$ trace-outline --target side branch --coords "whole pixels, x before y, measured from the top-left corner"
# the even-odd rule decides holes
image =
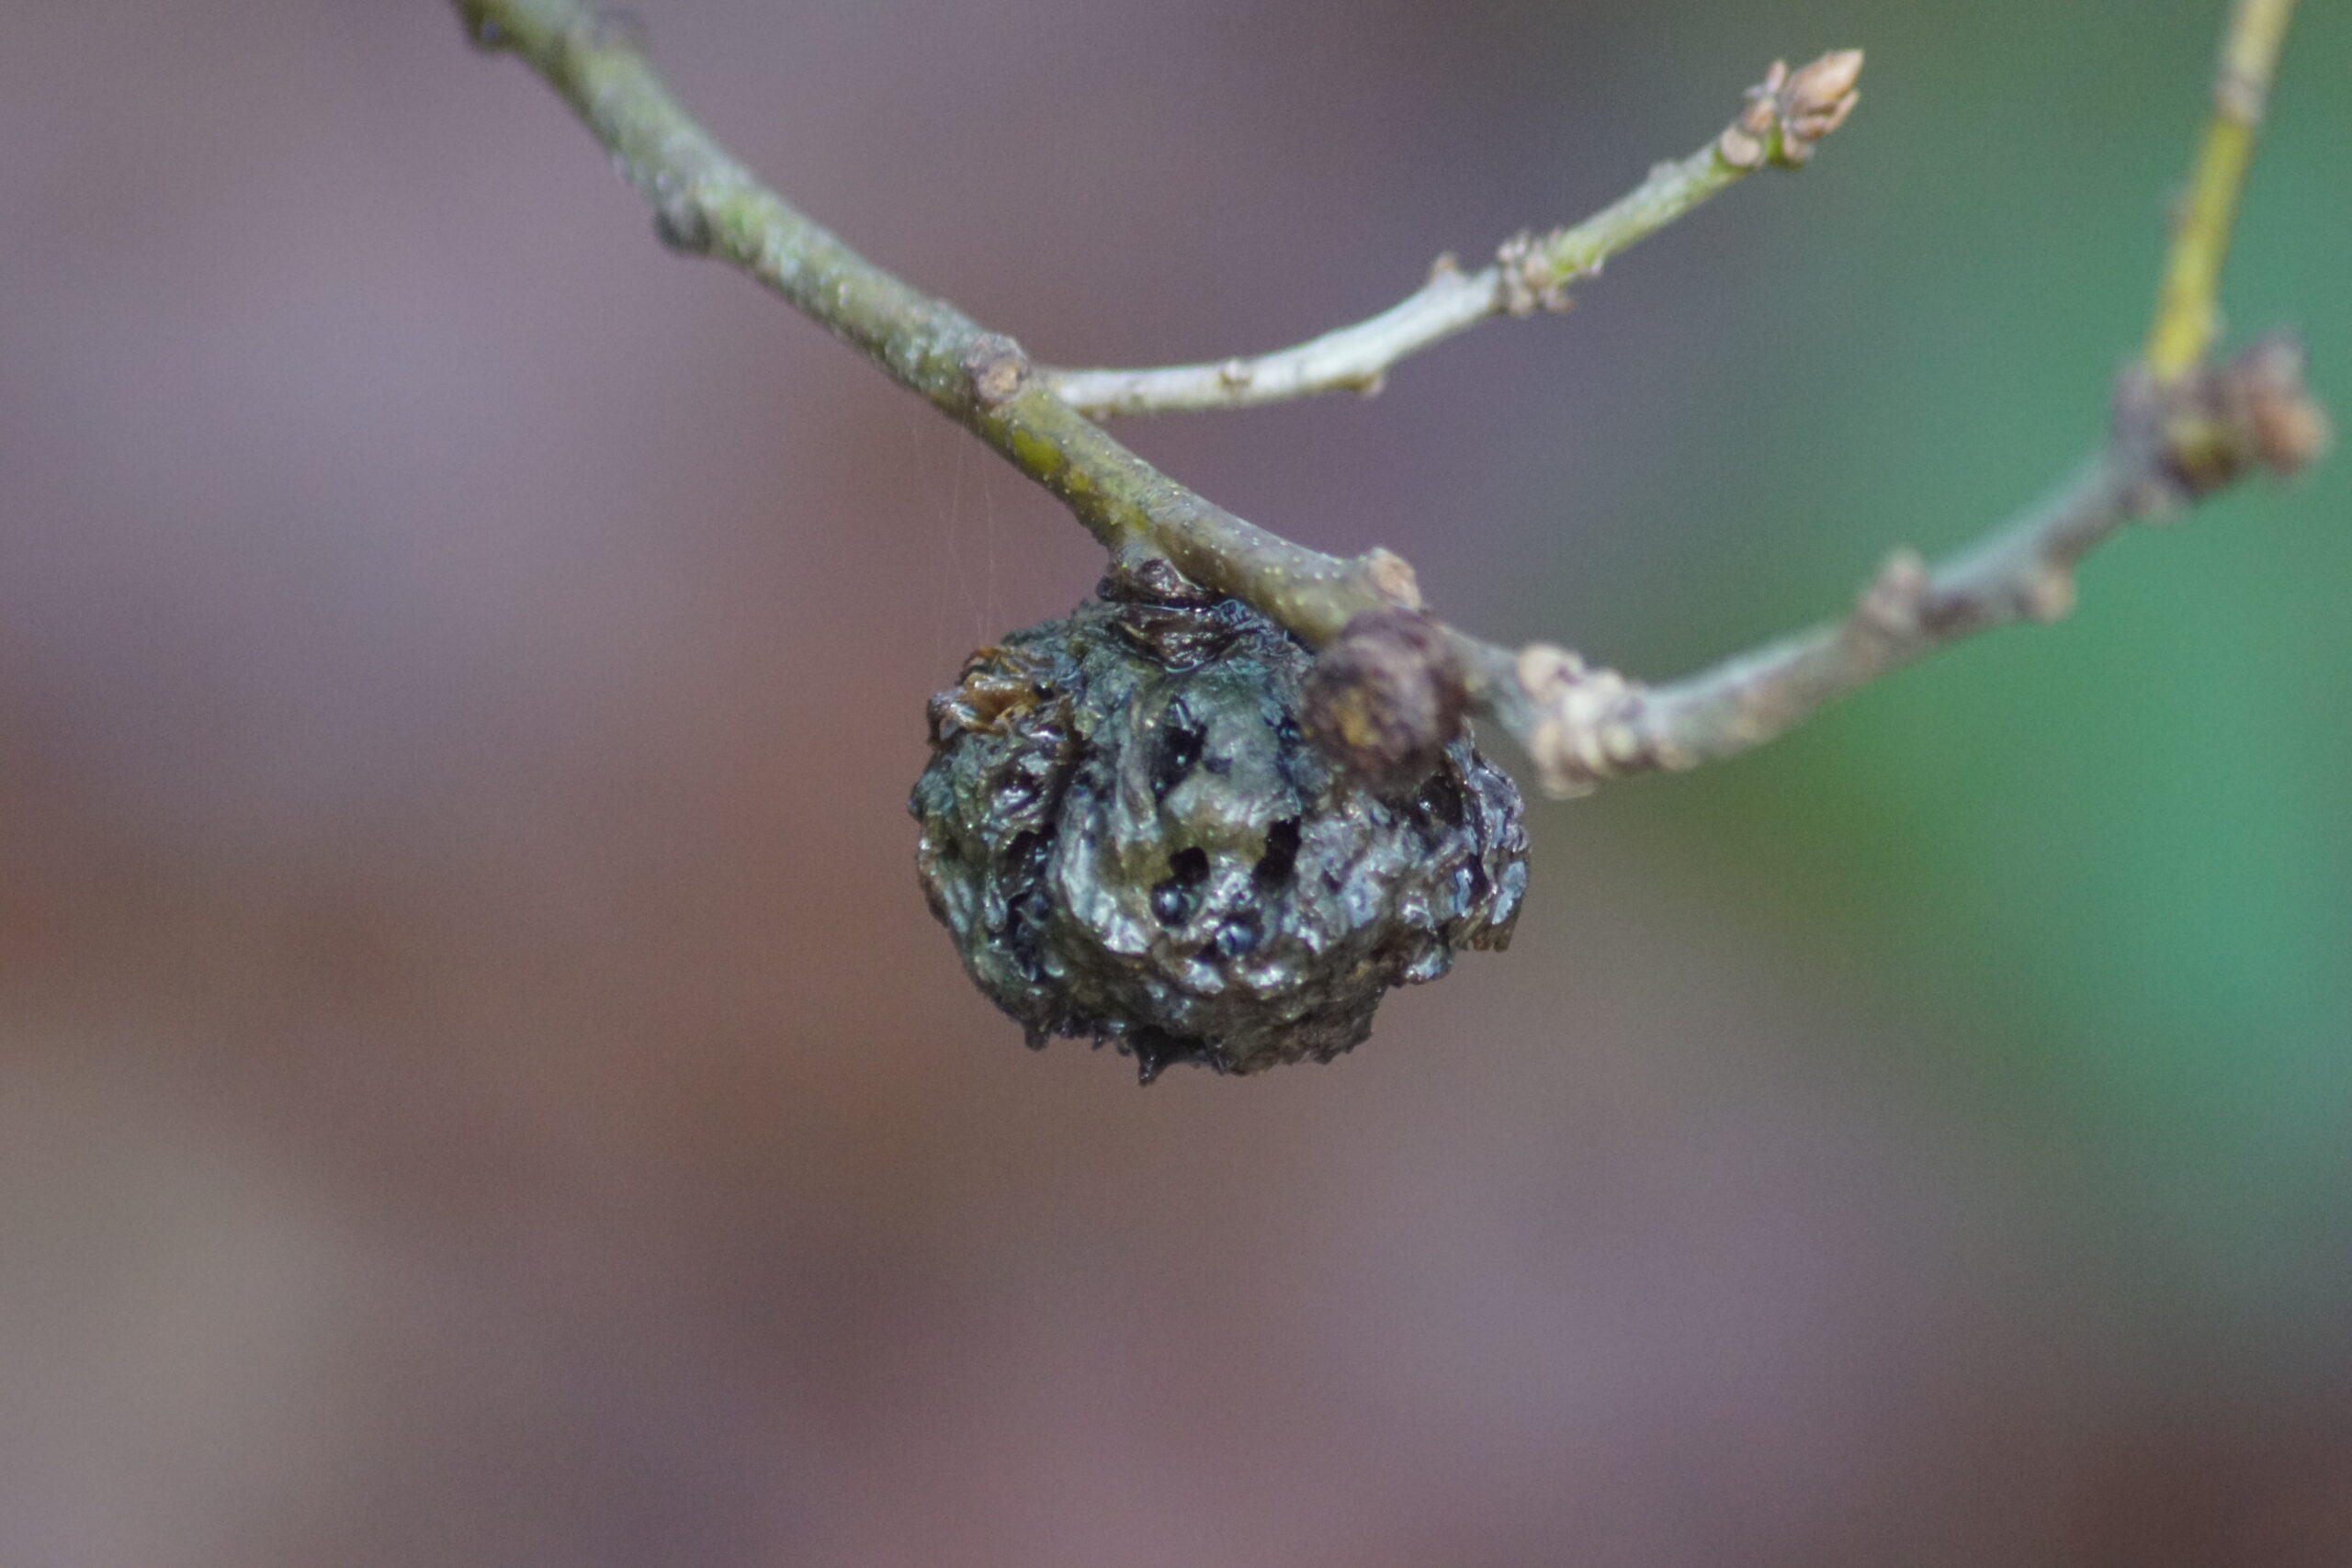
[[[1063,501],[1116,558],[1132,564],[1164,558],[1198,583],[1248,600],[1311,643],[1327,641],[1355,613],[1419,604],[1409,567],[1385,550],[1341,559],[1295,545],[1257,527],[1164,476],[1037,383],[1019,345],[877,267],[763,186],[685,113],[644,60],[629,32],[576,0],[455,0],[477,45],[516,52],[550,84],[611,152],[623,174],[654,207],[657,234],[674,250],[718,256],[744,270],[967,428]]]
[[[1039,369],[1044,383],[1071,406],[1097,417],[1250,407],[1336,390],[1376,394],[1393,365],[1481,321],[1567,309],[1573,282],[1600,273],[1603,263],[1768,164],[1792,169],[1808,161],[1816,143],[1843,122],[1856,103],[1860,51],[1829,53],[1792,73],[1777,62],[1762,84],[1748,90],[1743,113],[1704,147],[1682,160],[1659,164],[1641,185],[1586,220],[1540,237],[1524,232],[1503,243],[1491,264],[1466,275],[1451,255],[1441,256],[1421,288],[1382,313],[1272,354],[1216,362],[1136,369]]]
[[[1410,567],[1385,550],[1335,558],[1256,527],[1163,475],[1107,435],[1080,411],[1236,405],[1374,379],[1395,359],[1487,315],[1559,307],[1566,283],[1763,162],[1796,164],[1851,110],[1859,54],[1830,55],[1793,74],[1776,69],[1730,130],[1583,225],[1508,245],[1495,265],[1469,277],[1450,269],[1384,317],[1257,362],[1137,372],[1035,372],[1016,344],[874,265],[759,183],[679,107],[626,36],[578,0],[454,0],[477,44],[516,51],[571,105],[655,209],[657,233],[675,250],[719,256],[750,274],[967,428],[1061,501],[1130,570],[1162,560],[1199,585],[1248,602],[1323,652],[1304,717],[1336,753],[1369,776],[1401,776],[1451,738],[1464,708],[1498,722],[1527,748],[1549,792],[1571,795],[1614,775],[1728,757],[1771,738],[1826,703],[1943,645],[1996,626],[2064,614],[2078,559],[2132,521],[2194,499],[2256,468],[2292,473],[2325,446],[2326,420],[2302,388],[2301,351],[2279,338],[2218,367],[2210,362],[2220,265],[2291,0],[2234,0],[2211,124],[2172,251],[2145,361],[2122,378],[2109,440],[2076,479],[1973,552],[1932,570],[1909,552],[1896,555],[1848,616],[1671,684],[1647,688],[1544,644],[1512,652],[1423,617]],[[1089,394],[1091,376],[1125,378],[1120,389]]]
[[[2177,379],[2207,356],[2219,334],[2218,290],[2240,197],[2295,0],[2236,0],[2216,69],[2212,109],[2177,226],[2143,359],[2159,381]]]
[[[2221,48],[2212,115],[2172,243],[2144,358],[2120,378],[2109,441],[2077,478],[1967,554],[1931,570],[1912,551],[1898,552],[1844,619],[1777,642],[1669,685],[1645,687],[1555,648],[1534,645],[1515,655],[1461,638],[1453,652],[1489,712],[1528,748],[1550,793],[1577,795],[1614,775],[1728,758],[1771,739],[1833,700],[1942,646],[2002,624],[2057,619],[2073,604],[2075,563],[2131,522],[2177,508],[2256,469],[2289,476],[2318,458],[2330,439],[2325,413],[2304,388],[2301,347],[2284,336],[2261,341],[2225,365],[2211,364],[2222,263],[2294,0],[2234,0]]]
[[[2314,459],[2326,443],[2326,422],[2303,387],[2301,350],[2290,338],[2265,339],[2233,360],[2163,387],[2137,367],[2120,385],[2110,441],[2073,479],[1969,551],[1931,569],[1910,550],[1894,553],[1847,615],[1668,684],[1646,687],[1555,648],[1535,645],[1513,654],[1464,640],[1455,649],[1464,667],[1484,671],[1488,710],[1526,746],[1552,795],[1581,795],[1609,778],[1656,769],[1681,769],[1736,755],[1771,739],[1830,702],[1950,644],[2006,624],[2056,621],[2074,604],[2075,564],[2133,521],[2165,514],[2256,468],[2290,475]]]

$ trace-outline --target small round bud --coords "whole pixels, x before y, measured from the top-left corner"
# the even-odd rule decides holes
[[[2219,391],[2222,408],[2242,455],[2278,477],[2291,477],[2319,459],[2330,443],[2330,428],[2325,412],[2306,387],[2304,349],[2297,339],[2282,333],[2259,339],[2221,367]]]
[[[984,408],[994,408],[1011,400],[1025,385],[1031,373],[1031,366],[1020,345],[1008,336],[985,333],[973,340],[960,360],[975,399]]]
[[[1305,682],[1303,717],[1307,734],[1324,752],[1376,791],[1408,791],[1426,779],[1461,732],[1466,700],[1460,673],[1442,632],[1424,615],[1402,609],[1359,613],[1318,655]]]
[[[2120,434],[2149,435],[2161,443],[2160,460],[2164,477],[2190,496],[2204,495],[2258,468],[2277,477],[2292,477],[2323,456],[2332,437],[2326,412],[2309,390],[2304,378],[2304,350],[2292,335],[2278,333],[2257,340],[2226,361],[2198,366],[2171,382],[2157,381],[2143,367],[2132,366],[2119,378],[2114,419]]]

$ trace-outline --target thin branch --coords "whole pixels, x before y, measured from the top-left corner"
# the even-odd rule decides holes
[[[686,114],[646,62],[630,30],[576,0],[455,0],[471,38],[483,49],[514,51],[548,82],[614,155],[622,173],[655,208],[657,233],[675,250],[718,256],[744,270],[967,427],[1063,502],[1118,560],[1167,559],[1197,583],[1248,600],[1312,643],[1326,641],[1354,615],[1372,608],[1419,607],[1410,567],[1386,550],[1342,559],[1300,547],[1257,527],[1164,476],[1038,384],[1017,343],[983,329],[948,302],[922,294],[865,259],[760,183]]]
[[[2222,44],[2213,90],[2213,106],[2175,233],[2143,359],[2157,380],[2169,382],[2208,356],[2219,333],[2218,289],[2235,215],[2295,0],[2237,0]]]
[[[1035,373],[1018,345],[875,266],[760,184],[678,107],[625,35],[576,0],[454,0],[479,45],[518,52],[574,107],[655,209],[657,232],[676,250],[719,256],[746,271],[959,422],[1061,500],[1124,565],[1163,559],[1201,586],[1250,602],[1314,647],[1347,642],[1333,668],[1396,673],[1396,655],[1418,660],[1425,676],[1458,682],[1470,709],[1498,723],[1528,750],[1548,791],[1569,795],[1614,775],[1731,756],[1770,738],[1831,700],[1951,640],[2019,619],[2052,619],[2070,604],[2074,563],[2131,520],[2208,492],[2256,467],[2287,473],[2315,458],[2327,439],[2324,417],[2301,387],[2300,350],[2276,339],[2220,367],[2208,365],[2212,291],[2255,120],[2291,0],[2239,0],[2225,46],[2219,111],[2187,220],[2180,228],[2147,364],[2124,377],[2110,440],[2079,479],[1969,555],[1934,570],[1898,554],[1849,616],[1672,684],[1647,688],[1544,644],[1513,652],[1424,618],[1410,567],[1384,549],[1341,559],[1303,547],[1249,524],[1161,474],[1101,430]],[[1802,158],[1850,109],[1857,55],[1829,56],[1792,76],[1776,71],[1744,118],[1704,154],[1740,167]],[[1590,267],[1596,235],[1620,246],[1668,220],[1698,180],[1687,160],[1595,220],[1520,251],[1517,286],[1541,298]],[[1399,610],[1423,630],[1396,627]]]
[[[1897,552],[1846,617],[1749,652],[1669,685],[1645,687],[1555,648],[1531,646],[1505,671],[1487,649],[1464,645],[1457,652],[1491,691],[1487,705],[1531,751],[1550,793],[1573,795],[1622,774],[1729,758],[1775,737],[1830,702],[1937,649],[1999,625],[2058,619],[2073,605],[2075,564],[2131,522],[2176,508],[2256,469],[2290,475],[2317,459],[2329,442],[2326,415],[2303,386],[2301,349],[2284,336],[2264,340],[2224,366],[2211,365],[2222,260],[2294,0],[2236,0],[2223,36],[2211,120],[2184,216],[2176,227],[2144,360],[2120,378],[2109,441],[2075,479],[1969,552],[1930,571],[1912,551]]]
[[[1569,285],[1600,273],[1605,262],[1768,164],[1792,169],[1808,161],[1816,143],[1841,124],[1860,96],[1853,87],[1862,62],[1860,51],[1826,54],[1792,73],[1777,62],[1762,84],[1748,90],[1743,113],[1707,145],[1682,160],[1659,164],[1637,187],[1585,220],[1539,238],[1524,231],[1500,246],[1494,263],[1465,275],[1451,254],[1440,257],[1421,288],[1384,312],[1289,348],[1252,357],[1151,368],[1080,369],[1040,367],[1039,376],[1067,403],[1095,417],[1250,407],[1337,390],[1376,394],[1393,365],[1483,321],[1569,308]]]
[[[1645,686],[1541,644],[1522,649],[1506,670],[1485,649],[1464,648],[1457,656],[1484,661],[1497,715],[1526,747],[1554,795],[1583,794],[1607,779],[1655,769],[1680,769],[1735,756],[1773,739],[1829,703],[1954,642],[2002,625],[2058,620],[2074,605],[2075,565],[2132,522],[2167,513],[2256,468],[2291,474],[2315,458],[2326,442],[2326,423],[2303,387],[2301,347],[2284,336],[2263,340],[2227,365],[2198,370],[2165,388],[2136,367],[2121,380],[2109,443],[2072,479],[1968,551],[1931,569],[1914,551],[1896,551],[1845,617],[1765,646],[1668,685]]]

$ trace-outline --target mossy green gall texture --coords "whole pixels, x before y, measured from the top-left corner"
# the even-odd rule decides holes
[[[922,883],[976,983],[1040,1045],[1054,1035],[1090,1037],[1135,1056],[1144,1081],[1183,1060],[1238,1074],[1339,1055],[1364,1039],[1385,990],[1444,975],[1459,950],[1506,943],[1527,882],[1526,841],[1517,788],[1460,737],[1410,793],[1382,795],[1333,764],[1301,734],[1297,714],[1311,654],[1273,623],[1237,600],[1212,597],[1159,568],[1114,582],[1069,617],[1025,629],[974,656],[959,683],[930,705],[933,759],[913,790]]]

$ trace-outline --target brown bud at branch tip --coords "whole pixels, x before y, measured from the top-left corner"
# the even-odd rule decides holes
[[[1792,73],[1782,62],[1775,62],[1762,84],[1748,89],[1747,108],[1718,140],[1718,151],[1728,163],[1744,169],[1758,168],[1769,153],[1782,167],[1800,167],[1809,161],[1815,145],[1843,124],[1860,98],[1855,85],[1864,60],[1860,50],[1830,51]]]

